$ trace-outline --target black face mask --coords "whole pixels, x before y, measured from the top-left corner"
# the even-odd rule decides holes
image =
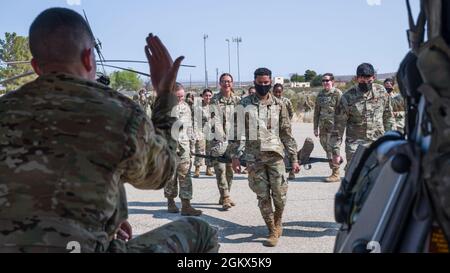
[[[392,92],[393,90],[393,88],[386,88],[386,90],[388,94]]]
[[[272,86],[270,85],[259,85],[255,83],[255,88],[257,93],[261,96],[266,96],[269,92]]]
[[[358,86],[361,91],[365,93],[369,91],[370,90],[372,90],[372,83],[359,83]]]

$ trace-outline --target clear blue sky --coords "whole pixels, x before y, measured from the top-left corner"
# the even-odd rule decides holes
[[[253,71],[258,67],[263,66],[270,68],[276,76],[287,76],[291,73],[303,73],[307,69],[313,69],[319,73],[332,72],[338,75],[351,75],[355,73],[356,66],[363,62],[371,62],[379,73],[395,72],[408,49],[406,37],[407,21],[405,0],[243,0],[214,1],[210,0],[37,0],[2,1],[2,8],[0,14],[0,33],[3,37],[4,32],[16,32],[20,35],[27,35],[29,26],[38,13],[49,7],[59,6],[72,8],[81,13],[85,8],[95,35],[102,41],[104,57],[108,59],[131,59],[144,60],[145,35],[152,32],[156,34],[166,43],[173,57],[180,55],[186,56],[184,63],[196,65],[196,68],[182,68],[179,74],[179,80],[187,82],[191,76],[194,81],[204,81],[204,67],[203,34],[208,34],[207,45],[207,63],[210,82],[215,80],[216,68],[221,72],[228,72],[228,45],[225,39],[240,36],[243,41],[240,45],[240,68],[241,80],[251,80]],[[237,81],[237,64],[236,43],[231,43],[231,71]],[[412,0],[413,10],[417,14],[419,0]],[[143,71],[147,71],[147,66],[125,65]],[[67,3],[81,1],[81,5],[71,5]]]

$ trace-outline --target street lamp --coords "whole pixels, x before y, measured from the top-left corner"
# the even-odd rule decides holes
[[[229,68],[228,73],[232,74],[231,73],[231,65],[230,50],[230,40],[228,39],[225,40],[228,42],[228,64]]]
[[[237,56],[238,72],[238,77],[239,87],[241,87],[240,73],[239,54],[239,43],[243,42],[241,37],[235,37],[237,38],[233,38],[233,42],[236,42],[237,46]]]
[[[206,35],[205,33],[203,38],[204,40],[204,54],[205,70],[205,88],[208,88],[208,80],[207,67],[206,50],[206,40],[208,37],[207,33]]]

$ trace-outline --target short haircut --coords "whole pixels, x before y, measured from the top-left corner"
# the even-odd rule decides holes
[[[386,80],[385,78],[384,84],[388,82],[391,82],[392,85],[394,85],[394,80],[391,78],[387,78]]]
[[[254,77],[255,79],[259,76],[269,76],[270,78],[272,77],[272,73],[269,69],[265,68],[260,68],[256,69],[254,73]]]
[[[367,77],[374,76],[375,75],[375,71],[373,66],[369,63],[361,63],[357,68],[357,73],[356,73],[358,77],[363,76],[363,77]]]
[[[255,90],[257,89],[253,86],[252,86],[247,90],[249,91],[253,89],[255,89]]]
[[[48,63],[61,62],[65,63],[70,62],[79,61],[81,57],[81,53],[86,47],[95,45],[95,40],[89,26],[82,16],[76,12],[72,10],[64,8],[50,8],[38,15],[31,25],[29,31],[29,40],[30,50],[33,56],[39,64]]]
[[[220,76],[219,81],[221,82],[223,78],[227,76],[230,77],[232,82],[234,81],[232,75],[228,73],[224,73]]]
[[[278,83],[274,85],[273,89],[280,88],[283,90],[284,90],[284,88],[282,84]]]
[[[330,77],[330,80],[334,81],[334,79],[335,79],[333,74],[331,73],[326,73],[322,75],[322,78],[327,76]]]

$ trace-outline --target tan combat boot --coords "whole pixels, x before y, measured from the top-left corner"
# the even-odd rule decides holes
[[[190,200],[186,199],[181,199],[182,202],[181,215],[186,216],[199,216],[203,213],[202,212],[201,210],[197,210],[192,207],[190,203]]]
[[[179,209],[176,205],[175,200],[172,198],[168,198],[168,212],[171,213],[179,213]]]
[[[199,178],[200,174],[200,166],[196,166],[195,169],[195,171],[193,177],[195,178]]]
[[[288,179],[289,180],[295,180],[295,174],[292,170],[289,174]]]
[[[339,168],[333,168],[332,170],[332,174],[324,180],[327,182],[340,182],[341,180],[340,175]]]
[[[282,216],[283,210],[280,210],[276,209],[274,213],[274,221],[275,231],[278,238],[282,236],[283,229],[282,224]]]
[[[212,169],[211,167],[207,167],[206,170],[205,175],[208,176],[214,176],[214,172],[213,174]]]
[[[229,192],[228,190],[224,190],[226,191],[221,191],[220,194],[219,204],[223,206],[221,207],[225,210],[227,210],[231,208],[231,207],[236,205],[234,201],[232,201],[230,197]]]
[[[278,242],[278,238],[276,228],[274,224],[274,220],[272,219],[265,219],[266,225],[268,227],[269,233],[268,237],[266,241],[264,241],[263,245],[268,247],[272,247],[276,246]]]

